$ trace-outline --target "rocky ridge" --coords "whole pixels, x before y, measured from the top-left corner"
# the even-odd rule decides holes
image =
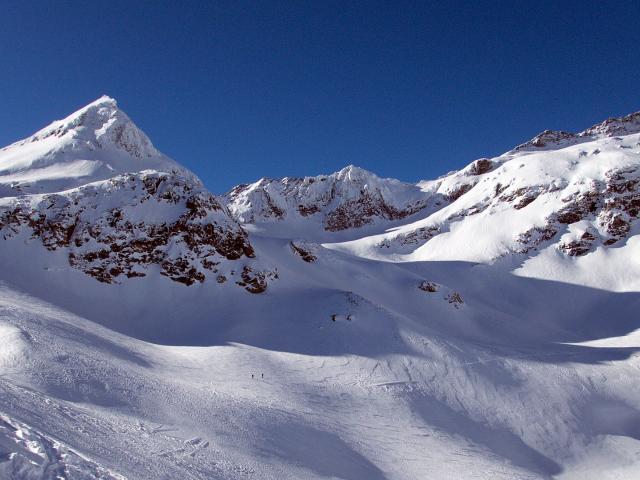
[[[401,220],[422,210],[430,204],[431,196],[414,185],[408,184],[392,179],[381,179],[374,174],[358,167],[351,165],[330,175],[320,175],[316,177],[272,179],[263,178],[252,184],[239,185],[225,195],[226,204],[233,216],[243,223],[253,223],[287,221],[313,221],[319,223],[325,231],[334,232],[351,229],[357,229],[375,222]]]

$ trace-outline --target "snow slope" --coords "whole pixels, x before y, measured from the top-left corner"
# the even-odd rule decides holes
[[[222,199],[206,192],[198,181],[179,169],[138,170],[135,155],[110,177],[42,193],[9,192],[0,205],[0,346],[0,478],[349,479],[591,479],[636,478],[640,470],[639,291],[637,280],[636,170],[639,160],[634,115],[568,138],[548,135],[494,159],[479,159],[463,170],[416,186],[379,178],[353,167],[328,176],[266,181],[236,190]],[[363,217],[339,231],[327,230],[336,211]],[[265,216],[266,197],[284,212],[281,219]],[[228,233],[234,241],[217,244],[210,231]],[[171,266],[203,273],[188,281]],[[305,216],[297,207],[316,204],[320,210]],[[519,235],[537,228],[526,241]]]

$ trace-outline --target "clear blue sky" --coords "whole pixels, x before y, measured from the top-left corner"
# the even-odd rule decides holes
[[[640,109],[640,1],[469,2],[274,2],[49,1],[4,1],[0,19],[0,145],[22,138],[104,94],[112,95],[161,150],[195,171],[214,192],[222,193],[234,185],[264,176],[308,175],[332,172],[351,162],[377,173],[410,181],[436,177],[480,157],[499,154],[545,129],[580,130],[601,120]]]

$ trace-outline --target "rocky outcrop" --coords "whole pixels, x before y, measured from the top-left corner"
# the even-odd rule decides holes
[[[546,130],[536,136],[527,142],[516,147],[512,152],[516,152],[529,150],[561,148],[601,138],[620,136],[632,134],[640,132],[640,112],[636,112],[622,117],[616,117],[610,118],[579,133],[573,133],[561,131]]]
[[[437,283],[425,280],[423,280],[418,286],[419,289],[426,292],[433,293],[437,292],[440,288],[441,287]]]
[[[447,192],[446,191],[445,197],[449,202],[453,202],[457,200],[472,189],[476,184],[460,184],[462,185],[457,185],[453,188]]]
[[[640,132],[640,112],[636,112],[622,117],[612,117],[599,124],[593,126],[579,133],[578,136],[583,137],[608,137],[626,135],[632,134]]]
[[[459,292],[453,291],[452,292],[448,294],[445,298],[449,304],[451,304],[454,308],[459,309],[464,303],[462,297]]]
[[[572,133],[561,131],[545,130],[527,142],[524,143],[515,148],[514,151],[520,151],[535,148],[539,149],[547,147],[558,147],[571,145],[577,143],[577,135]]]
[[[440,233],[441,231],[440,227],[436,226],[429,226],[425,227],[421,227],[406,233],[402,233],[397,235],[392,238],[387,238],[377,243],[377,248],[390,248],[393,246],[401,247],[414,246],[418,246],[423,244]]]
[[[244,230],[230,217],[222,204],[211,194],[177,174],[149,172],[122,176],[62,193],[36,196],[16,200],[0,213],[0,233],[4,239],[11,238],[25,228],[49,250],[66,249],[70,265],[105,283],[113,283],[124,277],[132,278],[146,276],[150,266],[155,265],[163,276],[186,285],[204,281],[208,275],[216,275],[222,262],[254,258],[253,249]]]
[[[489,159],[484,158],[476,160],[469,165],[465,171],[468,175],[474,176],[481,175],[490,172],[496,167],[496,163]]]
[[[277,279],[278,277],[277,271],[263,271],[255,272],[251,267],[245,266],[241,273],[241,280],[236,282],[236,284],[245,288],[250,293],[256,294],[265,292],[267,288],[267,278]]]
[[[355,228],[359,228],[370,223],[375,219],[392,220],[400,220],[420,210],[424,206],[414,206],[410,205],[401,210],[387,204],[380,194],[374,195],[365,192],[358,198],[353,200],[349,200],[343,203],[326,215],[325,224],[326,231],[338,231]]]
[[[570,256],[581,256],[585,255],[591,251],[593,244],[596,239],[595,235],[587,230],[577,239],[572,240],[567,242],[562,242],[559,246],[560,249]]]
[[[297,242],[290,242],[290,246],[294,254],[298,256],[303,260],[308,263],[312,263],[317,260],[317,256],[313,254],[310,248],[301,244]]]

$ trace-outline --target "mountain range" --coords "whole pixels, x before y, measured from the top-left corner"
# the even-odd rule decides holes
[[[636,478],[640,469],[640,406],[638,309],[640,294],[640,112],[607,120],[578,133],[547,131],[495,158],[479,158],[460,170],[414,184],[385,178],[351,164],[336,173],[298,178],[263,178],[220,195],[210,193],[195,174],[160,152],[111,97],[104,97],[0,151],[0,462],[0,478],[261,479]]]

